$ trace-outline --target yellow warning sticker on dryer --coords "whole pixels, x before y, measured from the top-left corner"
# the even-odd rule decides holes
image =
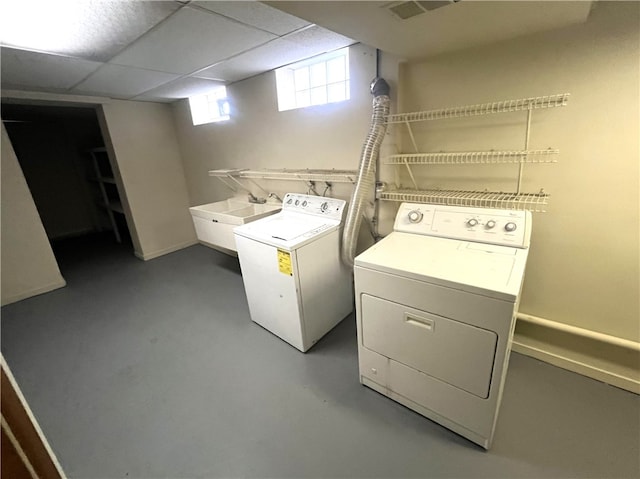
[[[285,251],[278,249],[277,251],[279,271],[284,274],[292,276],[292,269],[291,256],[290,252]]]

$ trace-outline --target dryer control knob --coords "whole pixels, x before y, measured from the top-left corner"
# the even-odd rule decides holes
[[[487,229],[491,229],[495,227],[496,226],[496,222],[494,220],[490,220],[486,222],[485,227]]]
[[[412,223],[418,223],[422,220],[423,216],[423,213],[417,210],[413,210],[408,213],[408,218],[411,224]]]
[[[478,221],[474,218],[467,220],[467,226],[472,227],[474,227],[478,225]]]
[[[322,212],[326,212],[328,208],[328,206],[329,206],[327,202],[324,202],[322,203],[320,208]]]
[[[516,223],[512,222],[507,222],[504,227],[505,231],[510,232],[516,231],[517,227]]]

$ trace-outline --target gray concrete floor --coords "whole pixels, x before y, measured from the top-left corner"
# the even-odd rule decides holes
[[[305,355],[250,321],[237,260],[199,245],[145,263],[133,257],[129,248],[98,241],[92,246],[78,241],[57,247],[57,255],[68,287],[2,308],[2,351],[69,478],[212,478],[223,477],[330,478],[391,477],[584,478],[639,477],[640,397],[520,355],[513,353],[492,451],[487,452],[453,433],[358,383],[355,323],[352,314]]]

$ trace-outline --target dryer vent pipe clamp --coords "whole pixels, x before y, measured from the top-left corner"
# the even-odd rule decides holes
[[[348,267],[353,267],[357,241],[365,205],[371,194],[375,183],[375,169],[380,147],[385,135],[387,127],[386,120],[390,110],[389,85],[383,78],[375,78],[371,84],[370,91],[374,95],[373,106],[373,112],[369,132],[362,149],[357,179],[350,201],[346,217],[342,241],[342,260]]]

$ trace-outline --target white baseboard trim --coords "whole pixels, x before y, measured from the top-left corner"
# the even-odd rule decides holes
[[[512,346],[512,351],[532,357],[564,369],[598,380],[629,391],[640,395],[640,380],[620,375],[613,372],[602,369],[586,363],[579,361],[548,351],[519,342],[514,339]]]
[[[213,244],[199,239],[198,243],[202,245],[210,248],[220,252],[237,258],[239,256],[238,255],[237,251],[231,250],[218,245]]]
[[[66,282],[61,275],[59,279],[51,283],[26,291],[20,293],[6,298],[2,298],[1,304],[2,306],[16,302],[35,296],[49,292],[66,286]]]
[[[186,242],[156,251],[151,253],[145,254],[138,251],[134,251],[134,255],[140,259],[147,261],[170,253],[192,246],[198,244],[198,240],[194,239]]]

